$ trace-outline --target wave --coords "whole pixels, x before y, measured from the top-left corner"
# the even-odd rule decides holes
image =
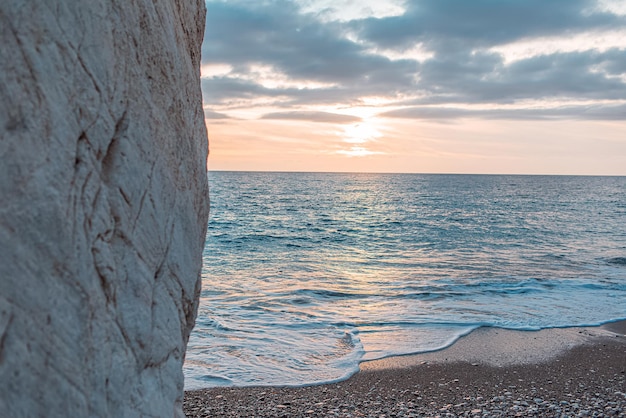
[[[368,298],[374,296],[374,295],[366,293],[355,293],[342,291],[321,289],[311,289],[306,288],[297,290],[292,294],[298,295],[302,295],[309,296],[314,298],[329,299],[363,299]]]
[[[614,257],[606,260],[607,263],[610,264],[622,266],[626,266],[626,257]]]
[[[200,310],[187,358],[205,360],[207,369],[193,372],[215,382],[204,386],[218,385],[222,376],[226,385],[319,383],[336,380],[351,373],[362,359],[379,356],[407,354],[445,348],[470,330],[485,326],[523,330],[599,324],[626,316],[626,228],[621,217],[626,199],[626,179],[552,177],[375,175],[258,174],[214,173],[212,215],[203,260],[203,289]]]

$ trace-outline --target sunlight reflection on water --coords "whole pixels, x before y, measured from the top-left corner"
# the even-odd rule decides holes
[[[190,339],[185,368],[186,388],[221,385],[298,385],[339,380],[356,371],[360,360],[443,348],[478,325],[490,325],[521,329],[597,324],[626,316],[626,266],[614,261],[626,257],[626,213],[621,206],[626,199],[626,178],[591,177],[329,174],[277,173],[211,173],[212,211],[204,257],[203,290],[196,328]]]

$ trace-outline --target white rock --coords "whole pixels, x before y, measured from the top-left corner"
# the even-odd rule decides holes
[[[0,415],[9,417],[182,417],[183,364],[186,342],[195,319],[200,286],[199,278],[208,211],[206,168],[207,143],[200,92],[199,67],[205,8],[203,0],[80,1],[76,0],[3,0],[0,4]]]

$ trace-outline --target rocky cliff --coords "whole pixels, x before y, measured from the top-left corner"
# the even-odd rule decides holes
[[[200,286],[199,278],[208,211],[206,171],[207,142],[201,102],[199,71],[205,8],[203,0],[3,0],[0,4],[0,416],[15,417],[180,417],[183,385],[182,366],[188,336],[194,322]]]

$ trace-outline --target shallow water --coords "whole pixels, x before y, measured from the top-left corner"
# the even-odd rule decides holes
[[[203,266],[203,289],[196,327],[190,339],[185,367],[186,389],[223,385],[302,385],[340,380],[355,372],[361,360],[434,350],[446,347],[481,324],[516,329],[534,329],[598,324],[626,317],[626,177],[428,175],[210,172],[212,206]]]

